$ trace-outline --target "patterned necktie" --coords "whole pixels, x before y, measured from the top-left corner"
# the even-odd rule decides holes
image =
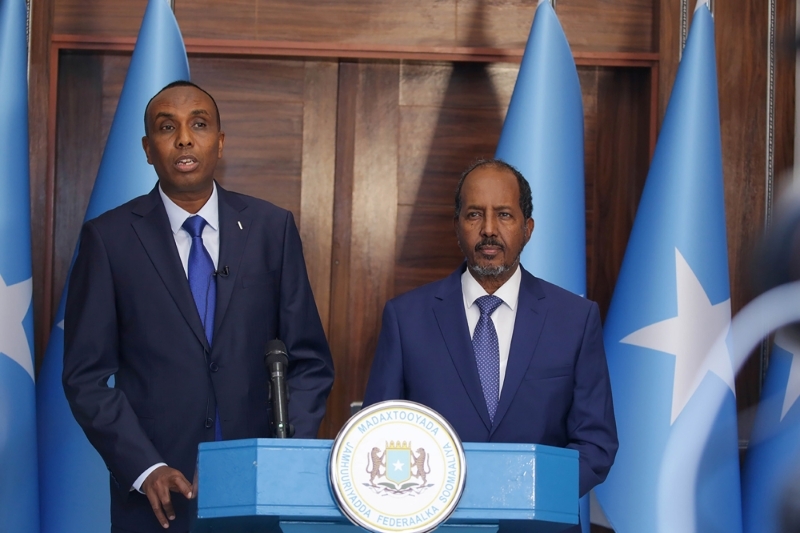
[[[491,295],[486,295],[474,300],[480,310],[480,317],[475,328],[472,341],[478,370],[485,399],[491,421],[493,422],[499,399],[499,379],[500,369],[498,336],[494,325],[491,319],[491,315],[502,303],[501,298]]]
[[[214,324],[216,297],[216,278],[213,262],[203,242],[202,235],[203,230],[207,223],[201,216],[191,216],[185,220],[182,227],[188,232],[192,239],[188,262],[188,281],[209,345],[212,345]],[[218,407],[215,414],[215,440],[222,440],[221,426]]]

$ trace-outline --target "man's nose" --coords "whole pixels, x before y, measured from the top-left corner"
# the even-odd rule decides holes
[[[183,147],[192,146],[193,144],[191,133],[189,129],[181,127],[178,130],[176,137],[176,145],[179,147]]]
[[[487,236],[496,236],[497,223],[494,217],[490,216],[485,216],[483,219],[483,223],[481,229],[482,235]]]

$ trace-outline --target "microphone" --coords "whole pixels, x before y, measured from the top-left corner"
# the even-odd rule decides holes
[[[285,344],[279,338],[267,342],[265,350],[265,365],[270,376],[271,386],[271,397],[274,423],[277,438],[287,438],[292,436],[293,430],[288,421],[288,414],[286,384],[285,379],[288,360]]]
[[[228,277],[229,273],[230,273],[229,268],[228,266],[225,266],[220,269],[216,271],[215,272],[215,276],[216,275],[223,278]]]

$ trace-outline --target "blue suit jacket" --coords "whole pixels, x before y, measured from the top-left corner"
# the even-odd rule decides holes
[[[460,279],[465,268],[463,264],[460,269],[444,279],[411,291],[388,302],[385,307],[381,332],[364,400],[365,405],[388,399],[407,399],[429,406],[444,416],[454,427],[464,442],[517,442],[536,443],[577,449],[580,454],[580,495],[604,480],[613,462],[618,445],[609,379],[597,304],[534,277],[523,269],[515,324],[503,386],[493,425],[490,421],[481,386],[465,313]]]
[[[299,437],[314,438],[325,411],[325,402],[333,381],[332,361],[307,276],[299,235],[290,212],[266,202],[218,188],[220,239],[219,268],[228,267],[228,276],[218,275],[213,346],[209,346],[175,244],[166,211],[157,189],[85,223],[82,231],[79,251],[70,278],[65,319],[64,387],[73,413],[112,473],[111,519],[115,530],[139,532],[162,531],[144,495],[128,491],[137,477],[150,466],[161,461],[181,471],[190,482],[194,477],[198,443],[214,440],[213,418],[218,407],[224,439],[271,437],[271,417],[264,354],[265,342],[278,337],[285,342],[290,359],[288,374],[289,415]],[[174,495],[177,517],[169,531],[188,531],[191,505],[182,496]],[[104,385],[112,373],[116,378],[113,389]]]

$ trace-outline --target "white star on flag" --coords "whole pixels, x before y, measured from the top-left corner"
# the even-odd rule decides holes
[[[6,355],[21,366],[34,380],[34,372],[30,346],[23,324],[24,319],[30,307],[32,298],[32,277],[10,286],[5,283],[4,279],[0,275],[0,352]]]
[[[780,420],[782,421],[787,413],[796,402],[800,394],[800,347],[797,342],[790,338],[783,329],[778,331],[773,343],[792,355],[792,359],[785,392]]]
[[[713,306],[695,274],[676,247],[676,272],[677,316],[645,327],[626,336],[620,342],[664,352],[675,356],[675,365],[671,417],[672,425],[699,386],[702,377],[709,371],[715,374],[734,392],[734,375],[727,347],[723,345],[709,354],[719,336],[727,333],[731,322],[730,298]]]
[[[393,462],[394,470],[397,471],[402,471],[404,464],[402,461],[399,460],[394,463]]]

